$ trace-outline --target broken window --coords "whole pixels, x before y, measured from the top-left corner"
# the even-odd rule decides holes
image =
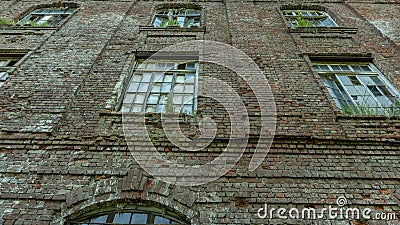
[[[314,63],[313,67],[319,74],[324,84],[328,90],[334,101],[341,111],[347,114],[370,115],[386,115],[390,116],[395,115],[400,115],[400,94],[372,63],[348,62],[350,63],[323,63]]]
[[[75,8],[64,7],[52,8],[43,8],[37,9],[32,12],[19,21],[18,24],[23,25],[28,24],[34,26],[56,26],[60,25],[62,21],[75,11]]]
[[[282,12],[288,22],[288,23],[291,28],[304,27],[336,27],[338,26],[335,22],[326,12],[317,10],[282,10]]]
[[[201,15],[200,10],[190,9],[161,9],[156,11],[153,19],[152,24],[155,27],[161,27],[178,26],[184,28],[196,27],[200,27],[201,19]]]
[[[18,61],[20,61],[22,57],[27,53],[25,52],[14,52],[16,53],[10,52],[4,53],[0,51],[0,87],[3,86],[6,81],[8,77],[8,71],[13,68],[14,68]]]
[[[193,114],[196,106],[196,96],[198,63],[195,61],[173,61],[151,60],[147,60],[144,62],[138,62],[134,73],[127,87],[121,109],[122,112],[153,112],[157,113],[164,112],[171,112]]]

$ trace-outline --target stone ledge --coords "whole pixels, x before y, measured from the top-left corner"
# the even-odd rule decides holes
[[[336,116],[336,121],[345,119],[346,120],[353,120],[363,122],[361,123],[365,123],[365,121],[361,121],[359,120],[370,120],[377,121],[375,120],[382,121],[389,121],[387,120],[394,121],[400,121],[400,116],[389,116],[391,117],[380,115],[349,115],[341,114]]]
[[[359,28],[345,27],[306,27],[290,28],[289,26],[289,32],[292,33],[312,33],[316,34],[327,33],[332,33],[349,34],[353,34],[357,33],[358,29]]]
[[[206,27],[205,26],[201,27],[194,27],[188,28],[174,27],[162,28],[150,26],[139,26],[139,31],[151,31],[168,32],[204,32],[206,31]]]
[[[3,33],[7,31],[14,30],[26,31],[27,30],[54,30],[58,29],[58,27],[52,26],[18,26],[12,25],[14,26],[0,26],[2,30],[1,32]],[[22,33],[20,34],[24,34],[26,33]]]

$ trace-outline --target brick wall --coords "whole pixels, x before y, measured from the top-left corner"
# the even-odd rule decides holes
[[[179,29],[154,29],[149,25],[156,6],[170,1],[82,1],[78,10],[60,27],[43,29],[17,26],[0,26],[0,49],[28,49],[29,53],[24,62],[13,71],[0,92],[0,224],[61,224],[103,204],[123,201],[130,202],[151,202],[174,210],[193,224],[310,224],[316,221],[259,219],[256,211],[266,203],[271,207],[310,207],[318,209],[336,205],[336,198],[344,195],[353,207],[369,207],[379,211],[395,211],[399,219],[400,201],[398,190],[400,186],[399,141],[399,117],[355,116],[344,115],[337,109],[317,74],[311,70],[309,55],[325,54],[362,56],[370,54],[374,63],[396,88],[400,90],[398,37],[399,29],[397,16],[399,3],[395,1],[301,1],[307,5],[323,7],[340,26],[335,32],[291,32],[279,10],[282,5],[299,3],[298,1],[229,1],[193,2],[202,8],[202,28],[189,30]],[[251,131],[246,150],[238,163],[222,177],[210,183],[192,187],[183,187],[158,180],[143,170],[133,158],[127,146],[122,126],[122,117],[116,108],[122,81],[127,79],[135,51],[157,51],[169,45],[183,41],[203,39],[227,43],[246,53],[257,63],[268,81],[274,95],[277,113],[276,135],[268,156],[256,170],[249,172],[248,165],[259,141],[260,121],[259,105],[247,84],[231,70],[208,63],[202,64],[199,76],[199,90],[205,94],[212,93],[211,84],[205,82],[205,77],[215,77],[228,83],[240,96],[249,113]],[[192,165],[206,163],[219,156],[227,144],[231,127],[228,115],[222,104],[201,96],[198,101],[199,115],[213,117],[218,125],[217,136],[204,151],[184,152],[170,143],[161,129],[159,114],[149,114],[146,121],[157,149],[166,157]],[[43,1],[2,1],[0,5],[0,17],[19,18],[33,7],[49,2]],[[184,133],[189,136],[198,134],[196,120],[181,124]],[[323,224],[383,224],[372,221],[317,221]],[[227,95],[220,98],[229,101],[232,97]],[[386,224],[396,224],[397,220]]]

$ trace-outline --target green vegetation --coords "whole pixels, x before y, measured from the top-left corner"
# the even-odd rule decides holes
[[[166,113],[173,113],[174,111],[174,106],[169,96],[168,95],[166,103],[165,108]]]
[[[226,31],[224,35],[224,38],[227,44],[228,42],[229,44],[231,37],[230,39],[231,34],[230,36],[231,31],[229,27],[228,28],[227,26]]]
[[[362,104],[358,103],[355,105],[342,105],[341,111],[345,114],[350,115],[354,115],[375,116],[384,116],[391,117],[400,116],[400,102],[397,102],[397,103],[388,107],[373,107],[366,104]]]
[[[164,27],[165,29],[165,27],[174,26],[179,26],[179,25],[176,20],[172,19],[167,19],[169,20],[163,20],[160,26],[160,27]]]
[[[8,19],[0,17],[0,25],[15,25],[15,21],[13,20]]]
[[[294,27],[311,27],[314,25],[308,20],[303,18],[299,15],[298,14],[296,18],[297,22],[297,25]]]

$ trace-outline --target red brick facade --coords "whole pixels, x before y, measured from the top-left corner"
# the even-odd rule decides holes
[[[189,1],[181,5],[201,7],[202,27],[188,29],[172,28],[156,29],[151,26],[152,15],[160,4],[172,4],[172,1],[75,1],[80,7],[58,27],[37,27],[0,25],[0,54],[5,51],[26,50],[27,54],[9,75],[0,92],[0,224],[62,224],[102,205],[123,202],[146,202],[173,210],[192,224],[400,224],[400,117],[346,115],[338,109],[311,63],[311,57],[332,56],[340,58],[369,58],[396,89],[400,91],[399,2],[395,0],[293,1]],[[263,72],[274,94],[277,115],[276,134],[269,153],[261,166],[251,172],[247,168],[259,140],[260,110],[254,95],[244,81],[233,72],[221,66],[204,63],[199,74],[199,88],[205,93],[209,92],[204,76],[215,77],[228,83],[240,96],[249,113],[251,130],[246,150],[239,162],[221,178],[200,186],[184,187],[162,182],[144,171],[131,155],[124,136],[121,113],[116,110],[136,52],[155,52],[166,46],[189,40],[212,40],[232,45],[252,58]],[[218,102],[201,96],[198,100],[198,114],[213,118],[218,126],[217,136],[204,152],[183,152],[168,141],[161,130],[159,114],[148,114],[146,121],[157,149],[166,156],[190,164],[206,163],[219,155],[227,144],[231,126],[226,112]],[[256,212],[267,203],[271,207],[322,208],[335,205],[339,196],[346,197],[350,206],[362,208],[368,207],[378,212],[396,212],[398,220],[389,221],[355,220],[331,220],[261,219]],[[333,29],[289,29],[280,7],[296,7],[315,8],[326,11],[339,26]],[[17,20],[49,1],[0,1],[0,17]],[[184,134],[196,136],[197,129],[190,121],[182,125]]]

